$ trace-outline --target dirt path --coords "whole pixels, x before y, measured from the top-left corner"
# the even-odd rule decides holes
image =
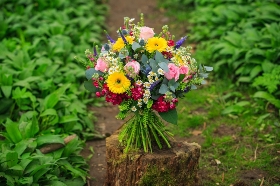
[[[111,0],[107,3],[109,3],[109,14],[107,20],[107,30],[111,37],[115,39],[117,38],[116,30],[123,25],[123,18],[126,17],[135,18],[135,23],[139,22],[140,13],[144,13],[145,25],[154,28],[155,33],[159,33],[161,29],[164,24],[168,24],[168,18],[163,15],[163,12],[158,9],[156,0],[147,1],[125,0],[117,1]],[[95,179],[88,182],[88,186],[103,186],[104,184],[106,172],[106,159],[105,161],[106,151],[105,140],[95,140],[93,141],[88,141],[82,153],[83,157],[87,157],[92,154],[90,148],[92,147],[94,151],[93,155],[89,162],[90,170],[90,176]],[[116,106],[109,105],[102,107],[93,107],[92,110],[97,118],[97,120],[95,123],[95,129],[102,134],[111,134],[115,131],[122,125],[123,121],[121,120],[117,120],[115,117],[118,112],[118,107]]]

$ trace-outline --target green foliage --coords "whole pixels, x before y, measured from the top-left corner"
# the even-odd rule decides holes
[[[63,148],[48,154],[42,154],[39,149],[39,148],[51,143],[59,143],[64,144],[64,141],[61,135],[46,134],[36,135],[39,125],[35,117],[32,122],[23,121],[26,116],[21,116],[21,122],[13,122],[8,119],[5,125],[6,129],[2,134],[6,139],[1,141],[1,149],[0,156],[3,161],[0,167],[0,174],[5,173],[5,176],[0,178],[1,183],[7,183],[7,185],[23,185],[27,180],[29,185],[34,184],[49,184],[50,182],[57,181],[70,180],[77,177],[80,183],[84,183],[87,175],[86,171],[87,167],[86,163],[83,158],[79,154],[83,143],[76,138],[70,142]],[[68,169],[64,169],[65,164],[70,164]]]
[[[121,144],[125,146],[124,152],[126,153],[132,149],[142,149],[146,152],[152,152],[152,147],[156,144],[152,144],[152,141],[155,141],[159,149],[163,149],[163,144],[170,148],[170,144],[167,138],[172,135],[166,128],[160,117],[154,112],[150,109],[146,108],[134,115],[131,119],[126,122],[121,131],[118,137]]]
[[[59,143],[64,145],[63,137],[75,133],[85,140],[94,137],[93,116],[87,112],[87,104],[94,103],[94,99],[86,99],[89,95],[83,86],[84,76],[84,68],[75,63],[74,57],[76,53],[81,53],[87,48],[91,48],[92,43],[100,40],[104,25],[107,7],[98,1],[86,2],[79,0],[70,1],[62,0],[55,0],[50,2],[29,0],[23,1],[10,0],[12,1],[2,0],[0,4],[1,8],[0,17],[0,64],[0,124],[0,133],[4,139],[0,140],[1,149],[0,154],[2,161],[0,167],[0,182],[7,185],[82,185],[86,182],[87,170],[87,164],[79,154],[83,143],[80,139],[76,138],[59,150],[44,155],[38,149],[51,143]]]
[[[276,93],[274,92],[279,91],[280,79],[280,65],[275,65],[271,72],[272,73],[263,73],[262,76],[258,76],[254,81],[253,86],[256,87],[262,86],[270,93]]]
[[[280,39],[279,35],[280,29],[280,6],[278,1],[249,0],[227,1],[216,0],[210,1],[201,0],[183,1],[173,1],[166,0],[162,3],[165,7],[169,7],[170,14],[176,10],[171,7],[182,7],[177,9],[175,16],[182,21],[187,20],[192,24],[190,31],[190,41],[198,43],[195,58],[200,62],[214,66],[215,78],[229,78],[235,86],[240,89],[244,86],[249,87],[255,91],[267,92],[275,100],[279,100],[279,81],[278,76],[280,55]],[[239,113],[243,112],[241,107],[237,105],[233,105],[224,113]],[[187,7],[191,11],[179,11]],[[274,104],[278,101],[270,101],[268,102],[279,108]],[[260,98],[268,101],[267,96],[263,97],[259,97]]]
[[[279,160],[276,152],[279,147],[280,131],[279,118],[275,117],[273,113],[265,113],[258,107],[263,107],[265,103],[253,103],[253,100],[246,100],[246,95],[228,89],[228,83],[223,80],[217,80],[217,81],[195,91],[188,92],[185,97],[180,99],[177,109],[178,113],[178,126],[171,126],[170,131],[175,134],[174,138],[183,137],[183,139],[189,142],[196,142],[201,145],[200,168],[199,176],[201,176],[201,185],[216,185],[216,183],[221,183],[221,177],[224,176],[224,180],[223,185],[228,185],[236,183],[242,178],[242,173],[254,170],[260,170],[267,175],[265,183],[269,186],[279,182],[278,167]],[[234,105],[239,105],[238,109],[230,111],[228,107]],[[250,179],[249,183],[260,184],[257,179]],[[227,110],[228,114],[220,115]],[[226,90],[229,93],[225,94]]]

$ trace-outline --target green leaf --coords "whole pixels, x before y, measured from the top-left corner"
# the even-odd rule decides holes
[[[17,171],[23,171],[23,168],[18,164],[14,165],[14,166],[9,168],[9,169]]]
[[[167,63],[163,62],[162,62],[158,64],[165,72],[169,72],[169,69]]]
[[[163,84],[162,83],[160,88],[159,91],[160,94],[164,94],[169,90],[167,86],[168,85]]]
[[[86,177],[87,175],[85,171],[84,171],[79,168],[75,167],[75,168],[66,160],[61,160],[59,163],[60,165],[65,167],[65,168],[71,172],[72,172],[74,177],[81,177],[85,183],[86,180]]]
[[[144,53],[141,58],[141,62],[144,64],[147,64],[148,60],[148,58]]]
[[[233,105],[226,107],[222,112],[222,114],[239,114],[243,112],[244,111],[244,107],[237,105]]]
[[[238,78],[238,82],[242,82],[247,83],[251,82],[251,78],[249,77],[243,76]]]
[[[80,150],[81,148],[79,146],[79,141],[77,137],[75,138],[68,143],[64,148],[64,150],[62,154],[62,157],[68,157],[74,152],[76,152]]]
[[[45,110],[42,114],[41,112],[40,117],[47,117],[49,118],[49,122],[48,120],[49,124],[52,124],[53,125],[57,123],[58,123],[59,119],[58,115],[55,109],[49,109]]]
[[[80,186],[85,184],[85,182],[80,178],[75,178],[77,179],[66,180],[64,183],[67,185],[76,186]]]
[[[55,143],[64,144],[64,142],[63,138],[62,138],[58,135],[47,134],[45,135],[40,136],[37,138],[37,142],[38,146],[42,146],[40,145]]]
[[[94,93],[100,90],[94,86],[92,80],[88,80],[90,81],[85,81],[84,84],[85,89],[91,92],[95,92]]]
[[[213,67],[205,66],[204,67],[206,71],[212,71],[213,69]]]
[[[50,181],[49,183],[48,181],[48,186],[69,186],[63,182],[59,181]],[[71,180],[69,184],[72,186],[76,185],[72,183],[73,182]],[[85,184],[83,182],[82,181],[81,185]]]
[[[70,87],[70,84],[65,84],[67,85],[64,85],[52,93],[47,96],[44,100],[44,108],[47,109],[53,108],[58,102],[60,98],[60,97],[64,95],[66,90]]]
[[[13,166],[17,165],[18,159],[18,153],[15,151],[9,151],[11,152],[7,152],[6,157],[7,164],[9,168],[13,167]]]
[[[22,153],[26,150],[28,143],[28,141],[27,140],[23,140],[18,143],[16,145],[14,149],[14,152],[15,150],[20,157]]]
[[[9,139],[11,139],[13,143],[17,143],[21,141],[22,140],[22,136],[19,129],[19,124],[10,120],[11,119],[7,119],[7,121],[5,125],[7,134],[8,134]]]
[[[163,62],[168,63],[168,60],[163,57],[165,56],[161,55],[163,54],[158,51],[156,51],[155,57],[155,61],[158,63]]]
[[[170,110],[166,112],[159,112],[159,114],[162,118],[163,119],[168,122],[173,124],[177,125],[178,116],[177,114],[177,110],[175,109],[171,109],[173,110]]]
[[[258,74],[262,72],[262,67],[259,65],[258,65],[254,67],[250,73],[250,78],[252,79],[258,75]]]
[[[259,91],[257,92],[252,96],[256,98],[261,98],[266,100],[277,107],[278,108],[280,108],[280,100],[275,98],[274,96],[266,92],[262,91]]]
[[[17,178],[15,176],[11,176],[3,172],[0,172],[0,177],[2,177],[6,178],[6,180],[7,186],[14,186],[15,184],[15,180],[13,180]]]
[[[198,88],[196,86],[192,84],[191,87],[192,90],[194,90]]]
[[[13,99],[1,98],[0,111],[0,115],[5,113],[9,111],[11,109],[14,102],[14,101]]]
[[[36,135],[39,131],[39,125],[37,117],[34,115],[33,114],[32,121],[33,122],[28,123],[27,127],[26,128],[26,136],[30,138],[35,137],[35,133]]]
[[[22,159],[20,163],[19,162],[20,167],[21,165],[24,170],[29,164],[29,162],[30,164],[32,160],[30,159]],[[30,157],[30,156],[29,155],[29,157]]]
[[[29,185],[32,185],[33,181],[33,177],[31,176],[29,177],[23,177],[18,180],[19,183],[23,185],[27,185],[25,184]]]
[[[86,70],[85,75],[88,80],[91,80],[93,75],[96,73],[100,75],[104,74],[100,71],[98,71],[93,68],[90,68]]]
[[[1,88],[2,91],[5,97],[8,98],[10,97],[12,90],[12,86],[6,86],[2,85]]]
[[[60,117],[59,123],[65,123],[77,121],[80,119],[75,115],[67,115]]]
[[[44,180],[45,176],[44,175],[52,168],[42,168],[36,172],[33,177],[34,179],[35,184],[39,179],[43,178]]]
[[[134,51],[138,49],[139,48],[141,48],[141,45],[139,43],[135,42],[134,43],[133,41],[132,48]]]

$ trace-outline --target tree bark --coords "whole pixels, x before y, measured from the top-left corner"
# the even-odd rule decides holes
[[[123,148],[119,145],[118,136],[118,131],[106,139],[106,148],[107,172],[105,186],[132,186],[136,185],[143,186],[192,186],[198,185],[198,166],[200,154],[200,146],[196,143],[192,143],[171,141],[172,148],[162,149],[156,149],[151,153],[144,153],[141,151],[128,152],[127,154],[123,153]]]

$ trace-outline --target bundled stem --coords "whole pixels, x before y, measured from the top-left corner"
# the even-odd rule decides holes
[[[126,123],[124,125],[119,135],[119,140],[121,144],[125,146],[125,148],[124,152],[126,152],[126,153],[131,149],[139,149],[143,148],[145,153],[146,152],[152,152],[152,147],[155,143],[161,150],[163,146],[161,142],[165,142],[166,145],[170,148],[171,146],[168,138],[173,135],[169,132],[168,132],[165,126],[159,117],[150,109],[145,108],[142,112],[139,112],[132,118]]]

